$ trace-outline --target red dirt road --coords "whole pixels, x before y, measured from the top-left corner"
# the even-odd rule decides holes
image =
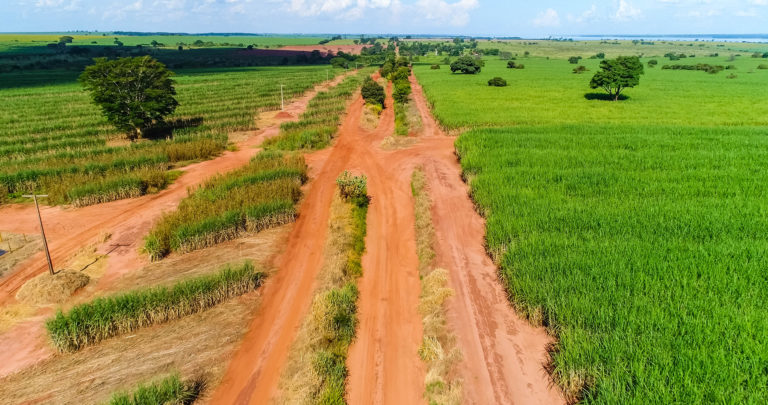
[[[483,249],[484,221],[474,210],[454,154],[453,138],[444,135],[431,116],[420,87],[413,78],[415,102],[422,116],[424,135],[410,148],[386,151],[380,148],[381,141],[393,132],[393,113],[390,89],[379,127],[371,132],[359,127],[363,103],[359,97],[350,107],[334,145],[329,149],[306,156],[313,178],[298,221],[278,267],[278,274],[264,286],[264,304],[214,397],[215,404],[264,404],[274,398],[282,369],[301,323],[311,304],[315,280],[321,266],[331,199],[337,175],[345,169],[368,175],[368,191],[372,198],[368,214],[368,227],[358,310],[359,326],[347,360],[348,372],[347,400],[351,404],[424,404],[424,366],[417,354],[422,334],[421,317],[417,310],[420,287],[415,242],[413,203],[410,187],[411,173],[418,164],[425,168],[432,200],[437,240],[437,264],[449,270],[456,297],[448,301],[449,327],[456,336],[465,358],[456,368],[464,382],[464,402],[482,404],[564,404],[563,398],[544,369],[548,356],[545,348],[552,341],[542,328],[534,328],[515,315],[498,280],[495,268]]]
[[[468,188],[460,178],[461,170],[454,153],[452,138],[446,138],[429,111],[422,89],[412,76],[413,97],[421,116],[426,136],[434,136],[438,139],[451,139],[450,148],[436,147],[432,158],[424,165],[430,194],[433,203],[432,212],[436,235],[436,265],[450,271],[450,284],[456,295],[447,301],[448,328],[456,335],[463,359],[457,368],[463,380],[463,404],[565,404],[565,399],[544,368],[549,358],[546,349],[553,340],[543,328],[536,328],[516,314],[510,305],[498,277],[496,268],[487,255],[483,246],[485,227],[484,219],[477,214],[469,197]]]
[[[279,132],[279,122],[286,120],[285,114],[280,114],[283,118],[240,143],[237,152],[228,151],[214,159],[183,167],[184,174],[166,189],[156,194],[79,208],[42,207],[41,211],[53,261],[57,269],[83,247],[96,244],[100,253],[109,253],[107,272],[97,281],[100,288],[106,286],[127,272],[140,268],[148,262],[146,256],[138,254],[142,239],[164,212],[174,209],[187,194],[187,189],[201,184],[213,175],[230,171],[245,165],[258,150],[254,147]],[[0,352],[0,376],[19,370],[50,356],[54,352],[44,341],[43,317],[38,315],[35,319],[23,321],[0,336],[4,348]],[[47,270],[44,254],[40,252],[19,265],[0,280],[0,307],[14,302],[16,292],[26,281]],[[35,233],[39,231],[33,205],[10,205],[0,208],[0,230],[17,233]],[[330,85],[326,83],[318,86],[287,106],[286,111],[297,118],[317,91]],[[113,236],[104,244],[100,239],[108,232]],[[330,82],[334,85],[344,79],[340,76]]]
[[[360,284],[361,297],[358,314],[360,321],[357,338],[350,351],[348,365],[350,369],[349,386],[350,403],[371,403],[370,398],[377,398],[376,403],[419,403],[423,389],[423,366],[416,353],[421,340],[421,321],[417,311],[419,287],[409,176],[405,171],[392,172],[387,162],[387,152],[380,152],[377,147],[382,139],[393,132],[394,122],[393,109],[388,107],[382,115],[381,126],[372,132],[360,129],[363,101],[359,96],[351,105],[331,149],[306,156],[313,176],[307,196],[300,209],[300,216],[282,258],[277,263],[278,275],[269,280],[263,290],[263,305],[214,398],[215,404],[264,404],[275,396],[282,368],[303,319],[309,309],[313,296],[315,280],[322,264],[331,200],[335,190],[335,180],[344,169],[364,173],[369,177],[368,190],[372,198],[368,216],[367,252],[362,259],[364,271]]]

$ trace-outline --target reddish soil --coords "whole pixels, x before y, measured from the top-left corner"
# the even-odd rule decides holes
[[[381,140],[393,133],[393,108],[384,109],[378,129],[366,131],[359,124],[364,102],[359,97],[351,105],[333,148],[307,155],[313,178],[297,224],[278,267],[278,275],[270,280],[264,290],[264,304],[214,397],[214,404],[267,403],[275,396],[280,375],[292,343],[312,300],[315,280],[321,266],[330,206],[336,176],[344,169],[366,174],[371,201],[358,309],[359,326],[348,356],[348,402],[352,404],[424,404],[424,366],[417,354],[422,334],[421,317],[417,310],[420,288],[415,243],[413,203],[410,187],[411,172],[418,164],[425,168],[432,198],[437,240],[437,265],[449,269],[456,297],[448,302],[449,326],[457,338],[465,359],[456,367],[464,381],[464,402],[483,404],[497,403],[544,404],[564,403],[563,398],[544,369],[548,356],[546,349],[551,340],[543,328],[535,328],[515,315],[497,278],[496,270],[483,249],[484,221],[474,210],[454,154],[453,139],[441,131],[430,114],[421,89],[414,80],[414,99],[422,117],[424,135],[410,148],[388,151],[380,149]],[[391,85],[386,103],[391,107]]]
[[[461,170],[454,153],[452,138],[446,138],[430,113],[421,87],[412,76],[413,97],[421,115],[425,135],[450,140],[450,146],[434,147],[431,160],[424,165],[428,180],[428,186],[433,203],[432,212],[436,235],[436,265],[449,270],[451,285],[456,295],[447,301],[448,326],[456,336],[464,359],[457,368],[463,380],[463,404],[565,404],[565,399],[544,368],[549,359],[546,348],[553,340],[544,329],[534,327],[515,313],[498,278],[497,270],[485,252],[484,245],[485,221],[475,212],[468,194],[468,188],[460,178]]]
[[[147,258],[139,253],[143,238],[163,213],[174,209],[187,194],[187,189],[200,185],[211,176],[233,170],[247,164],[252,156],[259,151],[255,147],[268,138],[277,135],[279,131],[279,122],[262,130],[254,131],[249,138],[238,144],[238,150],[234,152],[227,151],[217,158],[187,166],[180,170],[185,173],[166,189],[156,194],[79,208],[61,207],[40,207],[54,265],[65,262],[83,247],[98,244],[98,252],[109,255],[107,272],[98,281],[98,288],[103,289],[126,273],[137,269],[147,264]],[[51,355],[53,351],[47,346],[40,343],[44,341],[42,323],[43,318],[38,315],[36,319],[20,323],[0,336],[0,342],[7,342],[13,350],[0,350],[0,372],[7,373],[18,370],[35,363]],[[47,270],[44,253],[40,252],[17,266],[0,280],[0,306],[14,303],[17,290],[29,279]],[[17,233],[39,233],[34,205],[18,205],[0,206],[0,230]],[[327,83],[317,87],[286,107],[286,112],[295,117],[300,114],[317,91],[327,87]],[[331,84],[339,83],[343,79],[343,75],[333,80]],[[107,242],[102,242],[106,233],[113,235]]]
[[[330,52],[336,54],[340,51],[350,54],[360,54],[365,45],[295,45],[293,46],[285,46],[278,49],[282,51],[296,51],[311,52],[317,49],[324,57]]]
[[[413,404],[422,402],[424,367],[417,353],[421,340],[421,319],[417,309],[420,289],[413,220],[413,205],[410,189],[410,170],[394,170],[389,163],[392,153],[380,150],[377,145],[394,130],[394,118],[389,88],[388,107],[382,115],[381,124],[375,131],[363,131],[359,126],[364,103],[359,96],[351,105],[332,148],[308,155],[307,159],[313,179],[305,200],[300,209],[301,214],[283,256],[278,263],[278,275],[270,279],[264,289],[264,305],[254,321],[242,347],[231,364],[223,383],[216,392],[213,402],[219,404],[266,403],[275,396],[282,368],[299,327],[311,304],[316,276],[321,267],[331,202],[335,189],[335,180],[344,169],[368,175],[368,191],[372,198],[368,216],[367,251],[362,260],[364,274],[360,281],[359,326],[356,340],[350,350],[348,364],[349,370],[349,403],[403,403]]]

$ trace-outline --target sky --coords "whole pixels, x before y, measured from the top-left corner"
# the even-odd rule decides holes
[[[768,33],[768,0],[489,0],[0,0],[0,32],[56,32],[76,30],[174,32],[202,33],[206,32],[392,34],[442,34],[488,36],[518,36],[528,38],[590,34],[747,34]]]

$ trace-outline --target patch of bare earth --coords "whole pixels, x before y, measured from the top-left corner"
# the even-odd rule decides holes
[[[66,404],[99,403],[105,401],[116,391],[130,390],[137,384],[177,370],[184,379],[202,375],[209,390],[203,393],[202,403],[207,402],[212,387],[218,385],[229,359],[239,343],[260,303],[261,292],[257,291],[226,302],[206,311],[164,324],[140,330],[133,334],[113,338],[73,354],[55,354],[34,366],[0,379],[0,403],[47,403]],[[64,306],[69,307],[76,303],[90,300],[95,296],[151,286],[172,284],[185,279],[215,272],[227,263],[239,263],[247,259],[253,260],[257,267],[268,269],[274,256],[290,231],[292,224],[264,231],[254,236],[232,241],[185,255],[174,255],[162,261],[150,264],[125,276],[109,286],[106,291],[96,289],[93,283],[76,294]]]

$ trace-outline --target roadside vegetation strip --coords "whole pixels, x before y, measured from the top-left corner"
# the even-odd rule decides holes
[[[413,126],[417,126],[419,122],[412,106],[410,102],[410,95],[412,91],[409,79],[411,72],[411,63],[407,57],[399,57],[386,61],[380,70],[381,76],[387,78],[392,82],[393,86],[394,111],[395,115],[395,131],[397,135],[408,135]]]
[[[355,74],[345,78],[343,82],[326,91],[318,92],[310,102],[306,110],[301,116],[299,121],[282,123],[280,130],[280,135],[265,142],[265,146],[272,149],[288,150],[321,149],[329,145],[337,131],[350,99],[360,86],[364,77],[368,76],[371,72],[372,68],[364,68]]]
[[[515,307],[533,321],[546,326],[559,339],[553,355],[553,376],[573,399],[580,398],[586,403],[704,403],[723,397],[734,403],[767,403],[768,313],[764,304],[768,299],[765,270],[768,266],[768,158],[768,144],[763,129],[752,127],[719,127],[595,126],[523,126],[511,128],[473,130],[458,138],[457,149],[465,176],[471,179],[472,198],[487,217],[487,247],[501,265],[501,273]]]
[[[215,176],[182,200],[176,210],[162,217],[145,239],[144,249],[152,260],[159,260],[173,251],[186,252],[210,246],[248,234],[294,221],[298,214],[295,205],[301,196],[301,185],[307,180],[305,159],[300,154],[264,151],[253,158],[248,166],[226,174]]]
[[[138,385],[132,392],[123,392],[114,394],[106,405],[154,405],[163,404],[186,405],[194,403],[199,397],[205,388],[205,383],[202,379],[182,380],[179,374],[173,374],[164,378],[148,383]]]
[[[114,296],[99,298],[87,303],[77,305],[65,313],[59,310],[55,316],[46,322],[46,327],[54,346],[61,352],[74,352],[86,346],[95,344],[103,340],[149,326],[166,322],[203,311],[233,297],[245,294],[258,288],[266,274],[257,270],[250,261],[236,267],[226,267],[217,273],[183,281],[171,287],[156,287],[133,291]]]
[[[310,315],[306,317],[297,338],[292,347],[288,363],[281,378],[279,403],[290,404],[344,404],[347,373],[346,360],[349,346],[355,335],[358,321],[356,316],[358,295],[357,279],[362,273],[361,258],[365,250],[366,220],[368,201],[365,178],[351,176],[346,173],[338,179],[339,192],[333,199],[329,221],[329,233],[325,248],[323,269],[318,277],[318,284],[313,301]]]
[[[435,251],[434,253],[435,233],[431,213],[431,202],[427,188],[426,178],[422,168],[417,168],[412,175],[411,187],[414,198],[414,208],[417,252],[421,285],[419,308],[422,317],[424,332],[422,344],[419,350],[419,356],[427,366],[425,385],[425,398],[429,404],[461,404],[462,382],[454,376],[453,370],[461,356],[460,350],[456,346],[455,337],[447,330],[444,304],[446,299],[453,295],[453,291],[448,285],[448,271],[434,267]]]
[[[154,187],[133,187],[131,192],[107,190],[80,199],[81,189],[76,199],[70,198],[69,191],[94,183],[115,184],[135,178],[134,171],[146,169],[164,170],[196,160],[207,159],[217,155],[226,148],[230,131],[255,129],[254,114],[259,111],[279,109],[281,83],[286,98],[298,96],[327,77],[328,66],[296,67],[244,68],[231,71],[208,69],[179,71],[176,77],[179,106],[175,114],[169,117],[167,127],[148,131],[147,139],[120,145],[119,136],[100,114],[80,85],[73,83],[57,84],[41,87],[5,88],[0,90],[6,107],[0,113],[0,192],[4,192],[0,201],[34,191],[47,193],[51,204],[98,202],[135,195],[136,191],[153,192]],[[331,74],[335,75],[341,70],[331,69]],[[127,166],[121,162],[137,162]],[[151,161],[141,160],[150,157]]]

